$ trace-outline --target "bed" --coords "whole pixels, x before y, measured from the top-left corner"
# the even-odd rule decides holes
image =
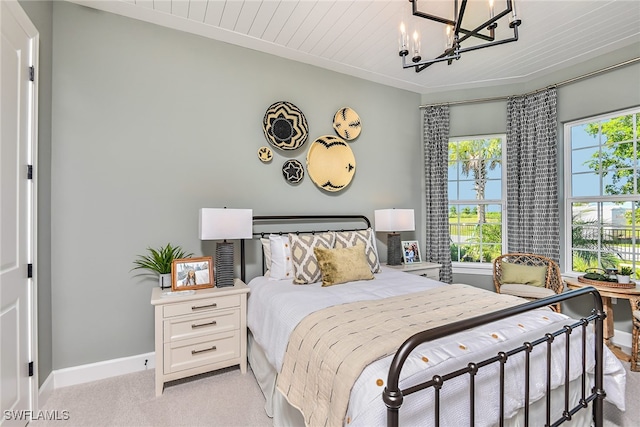
[[[266,272],[249,281],[250,292],[248,301],[249,363],[266,398],[265,410],[276,425],[345,425],[354,426],[391,425],[451,426],[530,425],[589,425],[602,423],[602,401],[605,397],[624,411],[625,370],[620,362],[601,343],[602,310],[596,290],[584,290],[530,303],[463,284],[448,284],[380,266],[368,218],[359,216],[254,216],[254,230],[262,224],[287,223],[291,234],[281,229],[258,232],[265,257]],[[332,257],[363,250],[372,277],[329,285],[311,277],[302,285],[294,265],[287,264],[287,258],[301,258],[294,243],[301,239],[318,243],[333,232],[335,237],[320,243]],[[594,295],[594,313],[587,319],[573,319],[549,309],[546,305],[587,293]],[[361,227],[298,231],[299,225],[318,222],[362,221]],[[327,277],[333,277],[335,272],[324,268]],[[355,236],[350,247],[344,238]],[[321,261],[325,254],[314,250]],[[288,242],[290,252],[283,252]]]

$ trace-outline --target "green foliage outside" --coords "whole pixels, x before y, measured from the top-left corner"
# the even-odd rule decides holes
[[[466,140],[449,142],[448,148],[449,152],[449,167],[459,163],[461,168],[460,172],[466,177],[472,176],[474,182],[474,189],[476,193],[476,200],[485,200],[485,189],[487,181],[487,171],[493,170],[501,164],[502,156],[502,143],[500,139],[496,138],[486,139]],[[482,225],[485,221],[485,206],[480,204],[477,207],[478,223]],[[469,214],[468,207],[466,213],[463,209],[463,214]]]
[[[634,119],[636,123],[636,129],[640,129],[640,115],[633,114],[613,118],[603,122],[588,123],[585,127],[585,131],[594,138],[594,146],[599,137],[605,139],[602,149],[595,153],[585,164],[597,174],[602,174],[603,178],[610,176],[611,182],[605,185],[604,189],[605,195],[638,195],[637,190],[640,186],[640,177],[633,168],[638,153],[634,153],[634,141],[637,137],[634,133]],[[634,265],[633,260],[624,259],[618,250],[623,249],[629,252],[633,252],[633,247],[637,248],[637,242],[622,240],[604,236],[601,228],[598,238],[586,239],[583,227],[590,224],[574,218],[572,230],[572,247],[577,249],[573,251],[572,262],[573,270],[583,272],[591,268],[605,268],[639,267]],[[633,221],[632,211],[628,210],[625,214],[626,224],[631,225]],[[635,223],[640,225],[640,215],[636,214]],[[640,205],[640,201],[634,202],[636,210]],[[635,275],[640,279],[640,271],[636,271]]]
[[[596,173],[602,171],[602,175],[606,177],[611,173],[612,183],[605,186],[605,193],[609,195],[632,194],[637,194],[634,190],[634,179],[636,184],[636,188],[640,188],[640,176],[634,174],[633,163],[634,157],[634,139],[633,118],[636,117],[636,125],[640,128],[640,115],[627,115],[614,118],[604,122],[589,123],[586,127],[586,132],[596,139],[600,133],[607,138],[603,150],[594,154],[586,165]]]

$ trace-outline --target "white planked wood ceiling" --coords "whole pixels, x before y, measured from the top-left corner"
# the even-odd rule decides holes
[[[441,91],[524,82],[570,65],[625,47],[635,50],[635,56],[640,56],[640,0],[516,0],[517,15],[522,21],[517,42],[466,53],[449,67],[444,63],[435,64],[420,73],[402,67],[398,54],[399,22],[409,14],[408,0],[92,0],[67,0],[76,3],[261,51],[388,85],[424,94]],[[410,16],[408,25],[421,33],[423,57],[433,58],[443,52],[445,25]],[[426,12],[453,10],[453,0],[420,0],[420,9]],[[487,0],[470,0],[467,16],[473,20],[488,14]],[[503,9],[505,0],[495,0],[496,9]],[[500,25],[498,31],[506,29],[506,25]]]

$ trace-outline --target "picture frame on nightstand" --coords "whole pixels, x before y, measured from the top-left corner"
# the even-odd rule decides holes
[[[212,256],[206,257],[175,259],[172,263],[172,291],[192,290],[210,288],[214,288],[215,284]]]
[[[405,264],[409,264],[418,263],[422,262],[422,258],[420,252],[420,248],[419,243],[416,239],[411,241],[401,241],[402,246],[402,250],[403,260]]]

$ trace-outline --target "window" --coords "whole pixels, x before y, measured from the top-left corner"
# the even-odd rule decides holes
[[[487,135],[453,139],[449,140],[448,190],[449,198],[449,218],[451,241],[451,256],[453,262],[470,263],[491,263],[494,258],[502,254],[504,230],[506,225],[503,217],[504,205],[504,170],[503,144],[506,139],[505,135]]]
[[[566,225],[567,271],[584,272],[589,268],[618,269],[623,266],[631,267],[636,274],[636,278],[640,278],[640,197],[638,189],[640,185],[638,155],[638,135],[640,124],[640,107],[630,110],[565,124],[565,163]]]

